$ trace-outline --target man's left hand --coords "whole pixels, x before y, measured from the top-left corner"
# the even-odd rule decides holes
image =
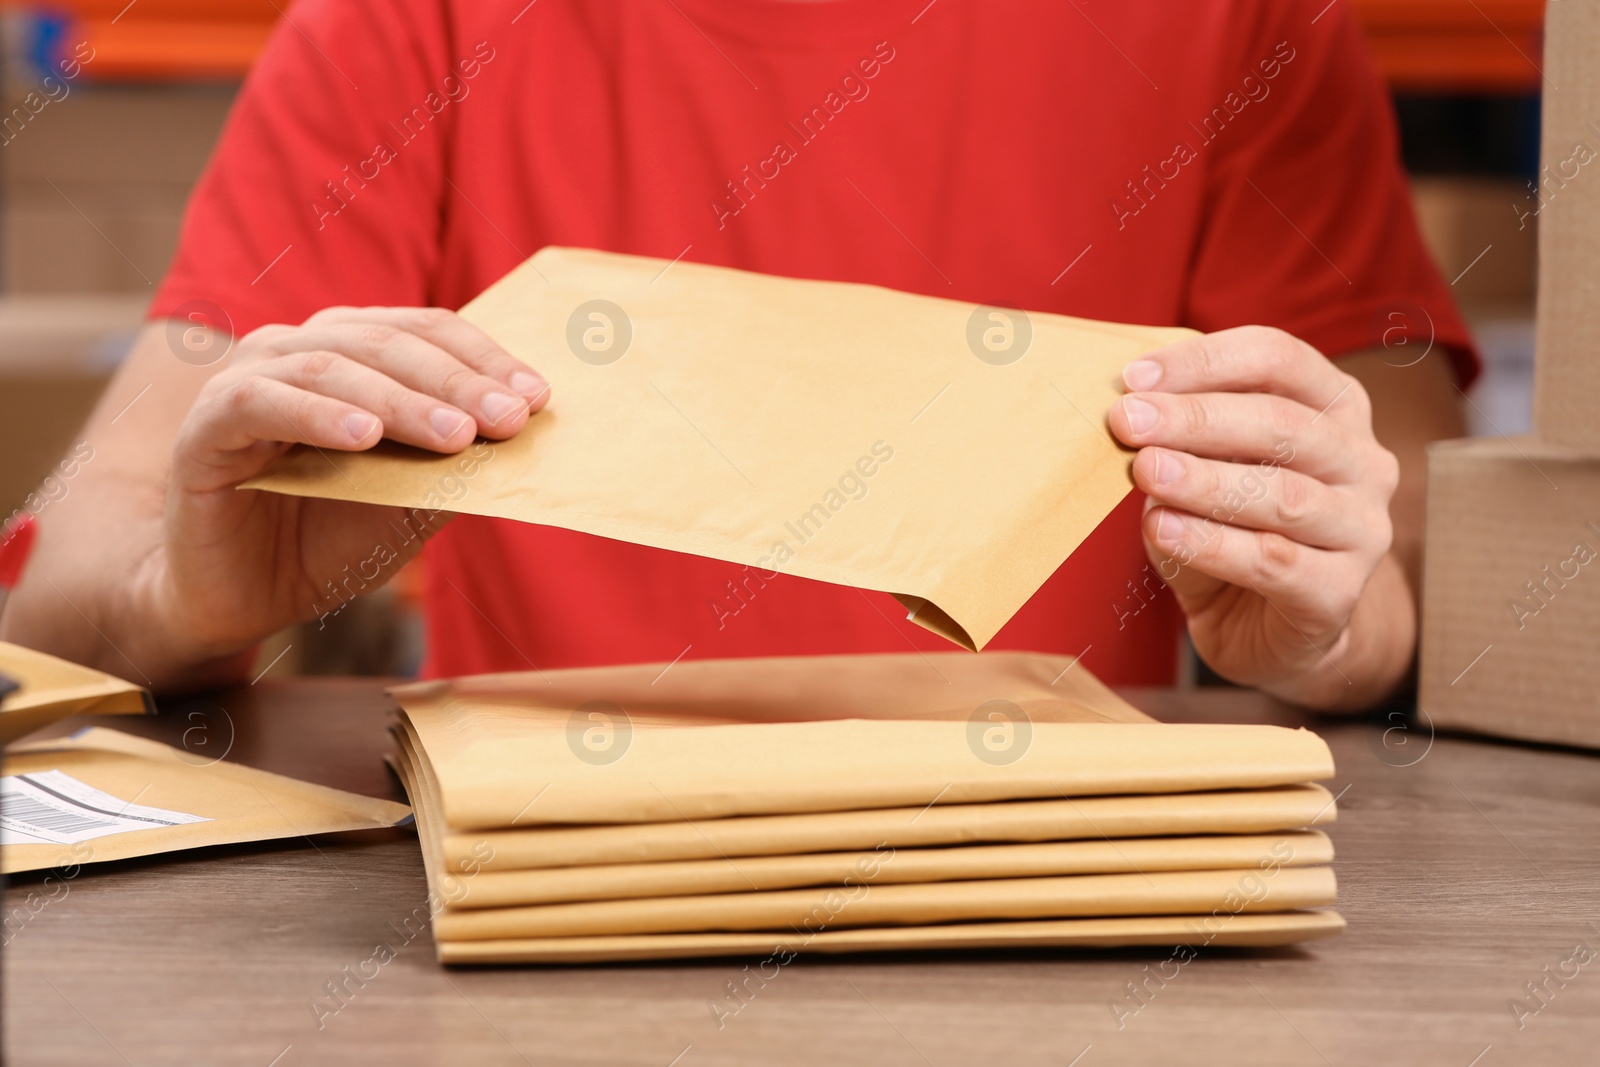
[[[1373,436],[1371,403],[1363,385],[1309,345],[1277,329],[1244,327],[1191,338],[1146,355],[1123,371],[1127,394],[1110,412],[1110,427],[1119,440],[1139,450],[1132,466],[1136,485],[1149,495],[1143,526],[1148,554],[1184,610],[1196,651],[1214,670],[1236,683],[1256,686],[1289,699],[1321,706],[1357,705],[1381,698],[1351,659],[1352,621],[1371,583],[1410,602],[1404,575],[1389,553],[1393,532],[1388,508],[1399,478],[1398,460]]]

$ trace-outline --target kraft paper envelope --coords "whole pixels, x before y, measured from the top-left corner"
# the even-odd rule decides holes
[[[968,723],[950,722],[843,720],[633,729],[627,753],[612,764],[594,765],[579,757],[570,731],[522,722],[496,709],[438,708],[407,712],[439,790],[443,817],[452,831],[499,829],[516,825],[658,822],[726,817],[1132,793],[1173,793],[1289,785],[1331,776],[1334,765],[1325,743],[1309,731],[1250,725],[1179,724],[1033,723],[1028,748],[1013,764],[991,764],[975,754]]]
[[[1106,873],[1242,868],[1267,862],[1288,867],[1331,863],[1332,843],[1319,831],[1130,839],[929,848],[900,848],[881,841],[868,851],[729,857],[693,861],[620,863],[612,860],[593,865],[498,870],[493,846],[476,845],[476,850],[454,861],[443,853],[434,792],[405,743],[391,763],[415,806],[431,876],[441,877],[434,889],[455,908],[482,908],[576,901],[736,892],[846,883],[871,870],[873,884]],[[471,871],[470,885],[455,876]],[[530,830],[527,835],[565,832]]]
[[[1043,313],[1022,314],[857,284],[780,278],[719,267],[547,246],[460,311],[552,383],[548,406],[476,469],[454,511],[515,519],[896,595],[916,622],[969,649],[982,648],[1131,489],[1127,457],[1104,428],[1123,365],[1193,331],[1109,324]],[[411,507],[440,508],[440,479],[458,477],[457,459],[386,442],[367,453],[334,455],[298,448],[246,488]]]
[[[599,699],[617,705],[636,723],[796,722],[846,718],[968,720],[981,706],[1002,700],[1017,706],[1032,721],[1150,723],[1156,721],[1126,702],[1070,656],[1007,651],[974,656],[956,652],[740,658],[493,674],[407,684],[389,690],[406,709],[457,703],[516,710],[525,722],[542,713],[566,727],[575,710]]]
[[[154,711],[154,705],[148,693],[139,687],[110,675],[18,645],[0,642],[0,673],[17,683],[17,689],[0,700],[0,744],[7,744],[52,722],[78,714],[140,714]]]
[[[967,921],[1207,913],[1224,907],[1229,911],[1281,911],[1334,904],[1336,883],[1331,867],[1279,867],[1269,876],[1256,868],[883,885],[859,882],[851,886],[482,909],[444,909],[434,917],[434,934],[439,941],[687,932],[816,929],[849,926],[923,925]]]
[[[1241,869],[1266,860],[1296,867],[1330,864],[1334,855],[1330,840],[1319,831],[1278,835],[1237,835],[907,849],[636,864],[620,864],[518,871],[482,871],[472,880],[470,890],[453,908],[484,908],[652,897],[686,896],[858,884],[870,870],[872,885],[1167,871]]]
[[[1295,911],[1278,913],[1137,917],[967,923],[928,927],[857,928],[829,929],[814,933],[702,933],[438,942],[439,961],[450,964],[556,964],[722,957],[773,957],[775,963],[787,962],[789,954],[1052,948],[1104,949],[1143,946],[1265,947],[1333,937],[1344,931],[1345,921],[1333,911]]]
[[[882,844],[897,848],[1012,841],[1017,842],[1203,834],[1255,834],[1329,823],[1337,816],[1331,792],[1310,784],[1266,789],[1168,795],[1101,797],[906,808],[593,827],[560,827],[444,835],[443,860],[452,869],[477,859],[487,871],[809,853],[845,849],[870,849]]]
[[[1308,731],[1258,725],[1158,724],[1127,707],[1079,668],[1057,672],[1061,682],[1078,675],[1076,699],[1052,699],[1038,676],[1063,658],[1022,654],[934,659],[916,655],[701,661],[685,683],[669,683],[678,668],[658,674],[664,695],[631,711],[613,699],[606,671],[591,675],[588,700],[564,715],[530,713],[529,701],[457,699],[449,683],[396,689],[426,775],[437,785],[443,821],[451,831],[500,829],[535,824],[663,822],[681,820],[1132,793],[1170,793],[1293,785],[1333,775],[1327,744]],[[700,690],[739,694],[743,681],[785,671],[799,707],[816,706],[839,718],[658,727],[659,711]],[[939,690],[968,687],[993,696],[956,719],[876,719],[877,710],[953,712]],[[566,682],[522,675],[521,687],[534,693],[545,683],[567,698]],[[609,733],[601,759],[586,745],[602,725]],[[982,684],[971,680],[956,663],[981,664]],[[740,710],[725,698],[723,712]]]
[[[319,786],[237,764],[204,760],[159,743],[101,728],[90,728],[71,737],[11,745],[6,754],[0,820],[7,842],[0,847],[0,868],[9,873],[144,856],[209,845],[258,841],[395,825],[409,815],[407,806]]]

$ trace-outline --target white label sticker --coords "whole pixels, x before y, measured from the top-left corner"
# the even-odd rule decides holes
[[[200,816],[134,804],[97,789],[58,770],[0,777],[0,845],[49,843],[68,844],[125,832],[211,820]]]

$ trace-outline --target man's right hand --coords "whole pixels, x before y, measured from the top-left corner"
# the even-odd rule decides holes
[[[419,550],[423,537],[400,537],[407,525],[428,535],[442,524],[440,514],[237,489],[295,443],[314,445],[337,464],[337,452],[367,450],[384,437],[440,453],[460,453],[479,435],[500,440],[516,434],[548,399],[546,381],[452,311],[415,308],[330,308],[299,326],[264,326],[227,350],[226,336],[179,320],[148,322],[70,451],[76,460],[36,515],[39,533],[33,556],[0,616],[0,636],[164,690],[231,684],[246,676],[249,648],[283,626],[329,611],[348,567],[373,588]],[[228,359],[196,359],[215,351],[228,352]],[[380,544],[396,549],[375,560]]]
[[[148,612],[162,645],[162,661],[207,662],[234,656],[285,625],[313,617],[329,605],[329,584],[368,559],[380,543],[395,544],[402,522],[417,528],[417,514],[404,509],[237,489],[295,443],[330,452],[363,451],[385,438],[441,453],[458,453],[480,436],[500,440],[518,433],[549,396],[546,381],[472,325],[445,309],[337,307],[321,311],[299,326],[265,326],[239,340],[227,367],[204,384],[177,433],[166,487],[163,537],[134,574],[134,612]],[[423,538],[411,538],[382,569],[380,583],[420,549]],[[425,524],[425,537],[440,528],[446,515]]]

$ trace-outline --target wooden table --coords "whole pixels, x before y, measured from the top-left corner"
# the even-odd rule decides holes
[[[632,1064],[649,1067],[763,1063],[1076,1065],[1149,1064],[1474,1066],[1597,1062],[1600,1057],[1600,962],[1566,963],[1579,943],[1600,953],[1600,761],[1580,753],[1440,736],[1429,746],[1426,727],[1384,735],[1383,723],[1318,721],[1338,760],[1339,822],[1332,828],[1348,932],[1336,940],[1276,951],[1204,951],[1119,1025],[1111,1008],[1168,950],[800,960],[785,967],[719,1029],[710,1006],[743,971],[737,962],[532,969],[442,969],[425,934],[411,941],[320,1028],[312,1001],[385,942],[402,945],[397,928],[425,899],[417,840],[400,830],[230,848],[86,869],[11,934],[3,952],[7,1063],[22,1065],[167,1064]],[[374,681],[265,683],[214,698],[227,715],[180,704],[158,719],[104,721],[173,742],[199,722],[237,761],[372,795],[397,793],[380,760],[388,704]],[[1129,698],[1166,720],[1298,722],[1296,715],[1247,693],[1142,691]],[[1508,1003],[1545,981],[1546,1004],[1518,1024]],[[19,876],[9,891],[8,916],[28,890],[40,891],[40,876]]]

